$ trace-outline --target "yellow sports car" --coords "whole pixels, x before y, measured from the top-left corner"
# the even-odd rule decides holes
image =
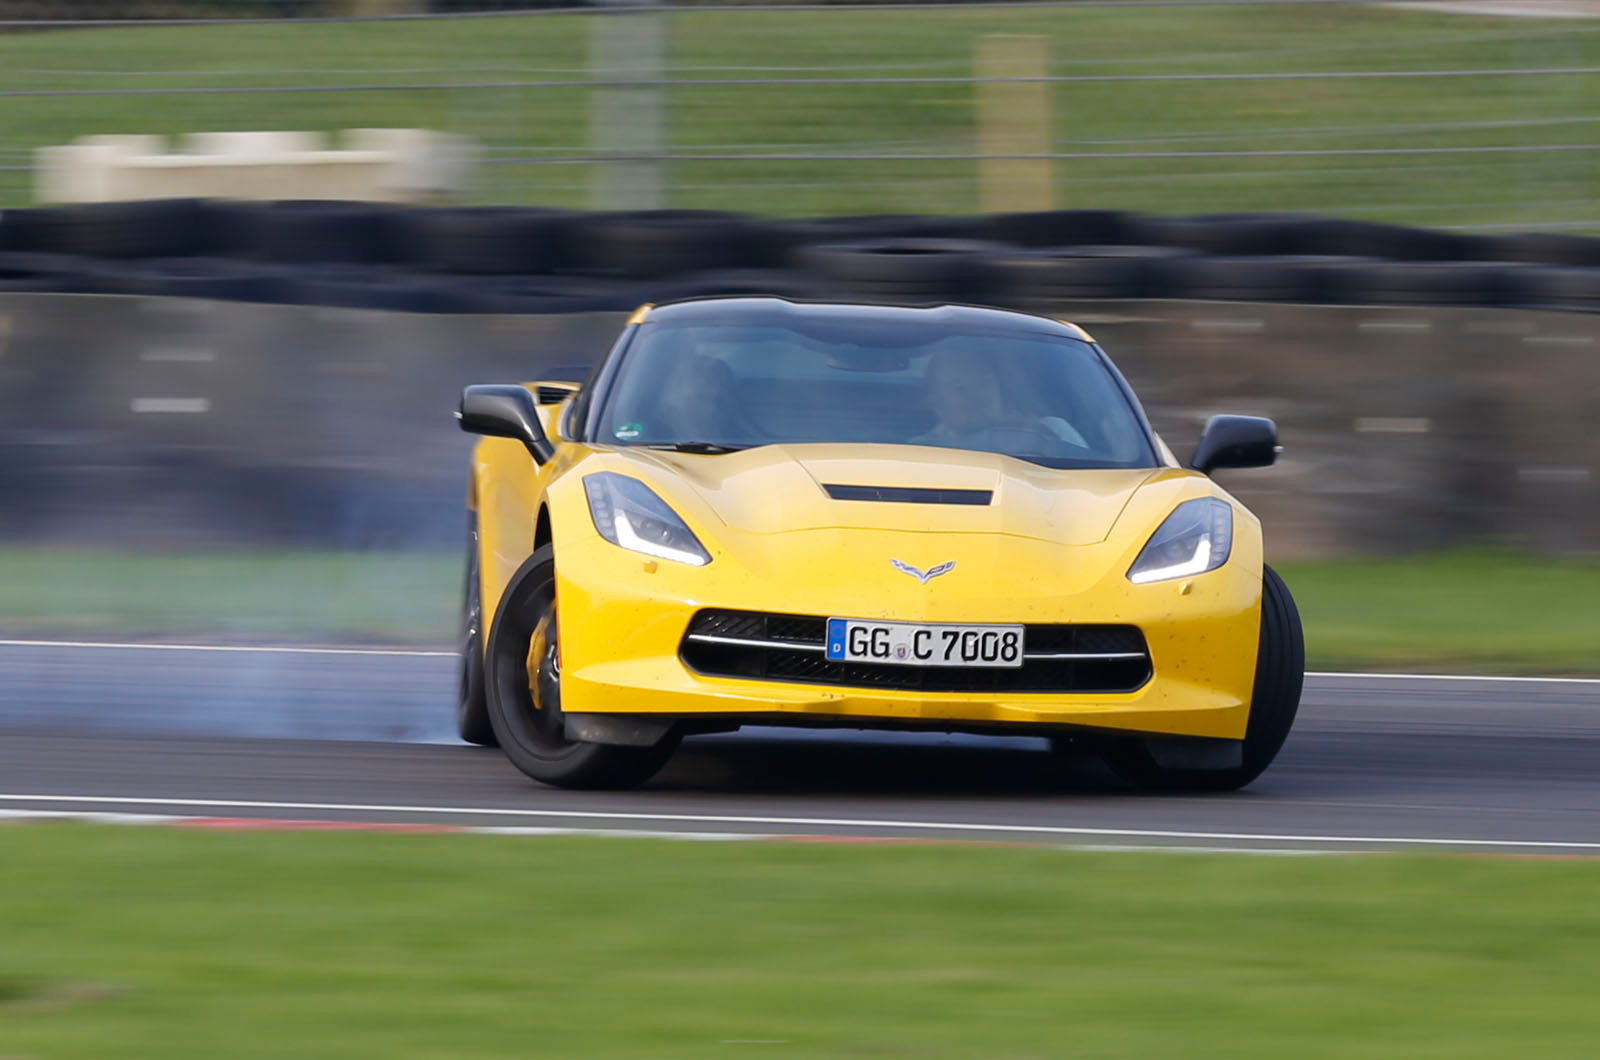
[[[1298,710],[1304,650],[1297,610],[1281,579],[1264,564],[1260,522],[1207,476],[1214,468],[1270,465],[1279,449],[1272,421],[1248,417],[1213,417],[1186,468],[1153,431],[1133,393],[1099,346],[1071,323],[975,307],[912,308],[723,297],[639,309],[587,382],[470,386],[460,398],[460,427],[484,436],[473,452],[458,724],[465,741],[497,745],[532,779],[567,787],[630,787],[656,773],[685,734],[733,730],[743,724],[899,728],[1038,735],[1101,755],[1127,782],[1149,789],[1233,789],[1253,781],[1276,756]]]

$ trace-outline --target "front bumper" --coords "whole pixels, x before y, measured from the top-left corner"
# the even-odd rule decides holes
[[[1028,539],[915,534],[887,531],[801,531],[776,536],[766,553],[746,551],[742,562],[725,555],[699,568],[649,559],[588,535],[560,540],[557,550],[563,709],[570,713],[670,715],[715,722],[912,726],[989,731],[1041,731],[1083,726],[1132,732],[1238,739],[1245,734],[1259,636],[1261,560],[1258,541],[1240,541],[1226,566],[1195,578],[1133,586],[1123,574],[1131,560],[1110,544],[1065,547]],[[1148,646],[1154,676],[1127,693],[921,692],[699,675],[679,658],[680,645],[694,612],[707,607],[905,621],[996,623],[1121,623],[1139,626]],[[930,537],[945,538],[933,547],[960,556],[953,574],[924,585],[891,569],[885,557],[905,555],[910,563],[930,552]],[[1046,577],[1027,578],[1026,571],[1050,572]]]

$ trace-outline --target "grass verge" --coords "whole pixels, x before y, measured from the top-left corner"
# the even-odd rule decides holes
[[[459,556],[427,553],[254,552],[148,555],[72,550],[0,548],[0,629],[58,636],[74,635],[375,643],[449,644],[454,640],[463,573]]]
[[[663,138],[679,153],[833,154],[834,160],[768,159],[676,162],[667,175],[672,205],[789,213],[972,212],[978,205],[975,161],[884,157],[962,154],[974,151],[975,87],[960,83],[791,85],[698,83],[728,79],[970,77],[977,39],[992,33],[1046,37],[1053,74],[1086,76],[1579,68],[1600,65],[1600,22],[1474,17],[1351,4],[1218,8],[1098,5],[1069,8],[992,7],[907,11],[683,11],[664,18],[671,75],[684,83],[667,92]],[[1053,150],[1121,156],[1066,159],[1056,167],[1060,205],[1177,212],[1300,209],[1424,224],[1600,223],[1592,192],[1593,75],[1531,77],[1073,82],[1052,86]],[[26,201],[30,150],[90,134],[418,126],[469,135],[491,152],[475,193],[487,201],[577,205],[588,202],[591,166],[550,160],[593,153],[587,79],[594,16],[528,16],[419,22],[130,27],[0,35],[0,93],[0,163],[0,202]],[[1164,151],[1280,153],[1231,157],[1151,158]],[[1511,148],[1499,153],[1412,153],[1418,148]],[[1393,154],[1323,155],[1314,152],[1347,147]]]
[[[26,635],[450,645],[455,635],[461,573],[458,556],[426,553],[310,553],[258,552],[159,556],[0,547],[0,631]],[[1310,668],[1491,673],[1600,674],[1600,607],[1600,561],[1544,558],[1490,551],[1459,551],[1430,556],[1286,564],[1280,568],[1300,607],[1305,624]]]
[[[1524,674],[1600,674],[1600,560],[1543,558],[1488,551],[1457,551],[1428,556],[1290,564],[1281,569],[1300,607],[1306,630],[1308,662],[1315,669],[1362,669]]]
[[[1315,858],[1072,853],[1043,849],[927,845],[863,846],[421,835],[206,833],[57,824],[16,826],[4,833],[11,878],[0,899],[0,1046],[7,1054],[59,1057],[640,1057],[776,1056],[1357,1058],[1591,1057],[1600,1022],[1591,994],[1600,959],[1590,941],[1600,930],[1600,863],[1417,857]]]

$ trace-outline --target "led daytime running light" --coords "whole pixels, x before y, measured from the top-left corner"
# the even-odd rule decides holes
[[[1127,574],[1128,579],[1136,585],[1202,574],[1222,566],[1231,554],[1233,519],[1232,507],[1218,498],[1201,498],[1181,503],[1151,536]]]
[[[710,562],[711,557],[680,517],[642,481],[618,473],[600,472],[583,477],[583,482],[593,522],[601,537],[622,548],[657,558],[700,567]]]

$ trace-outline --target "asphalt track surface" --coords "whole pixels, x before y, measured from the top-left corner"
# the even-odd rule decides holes
[[[451,743],[453,661],[442,654],[48,644],[0,641],[0,814],[51,811],[518,827],[532,831],[599,830],[705,836],[785,835],[1021,841],[1086,846],[1326,851],[1384,849],[1600,855],[1600,681],[1309,676],[1299,722],[1275,767],[1243,793],[1188,797],[1129,794],[1093,760],[1056,757],[1035,740],[764,730],[690,740],[651,785],[634,792],[590,793],[547,789],[523,778],[498,753]]]

